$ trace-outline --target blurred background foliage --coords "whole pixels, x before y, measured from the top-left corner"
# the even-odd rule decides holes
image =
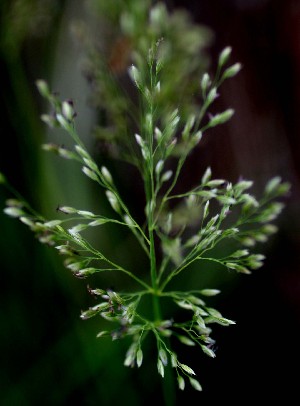
[[[235,181],[240,176],[255,180],[257,194],[270,177],[278,175],[292,183],[292,193],[280,221],[280,231],[263,250],[267,257],[266,265],[251,276],[237,275],[209,267],[188,272],[177,282],[181,285],[218,288],[222,289],[217,305],[225,316],[238,321],[236,326],[216,331],[217,358],[213,360],[187,349],[182,358],[197,371],[204,393],[192,394],[194,401],[217,400],[221,392],[232,400],[243,401],[244,397],[283,395],[290,400],[297,392],[297,377],[292,371],[299,361],[300,287],[299,181],[300,169],[300,3],[296,0],[171,0],[165,2],[169,9],[186,8],[194,21],[211,29],[210,44],[203,59],[204,66],[211,60],[210,70],[214,73],[216,56],[227,45],[233,46],[233,62],[240,61],[244,67],[238,77],[224,85],[217,105],[219,112],[230,106],[237,111],[230,123],[212,131],[190,158],[181,180],[182,189],[199,179],[205,167],[210,165],[216,178],[220,177]],[[116,138],[122,127],[122,113],[118,125],[104,135],[99,125],[103,120],[103,101],[110,106],[110,100],[101,100],[101,91],[91,79],[101,63],[97,58],[87,59],[89,52],[102,51],[109,56],[110,68],[122,83],[126,80],[129,40],[123,40],[115,29],[122,1],[109,2],[98,0],[85,2],[78,0],[2,0],[0,28],[1,76],[1,129],[0,168],[15,187],[39,210],[51,217],[60,203],[90,210],[100,206],[105,211],[108,207],[91,183],[82,176],[77,166],[41,151],[40,145],[45,142],[61,142],[61,134],[46,131],[39,118],[45,107],[35,88],[34,81],[42,76],[65,98],[71,97],[76,103],[78,130],[88,147],[102,160],[109,160],[109,142],[104,139],[115,131]],[[95,339],[104,321],[95,318],[83,323],[79,318],[80,311],[91,304],[85,281],[75,279],[62,265],[56,254],[36,241],[26,227],[0,213],[1,236],[0,241],[2,277],[0,322],[1,330],[0,405],[63,405],[75,402],[84,405],[108,405],[116,403],[139,405],[146,399],[160,402],[162,398],[160,382],[149,349],[147,365],[137,371],[122,366],[127,343]],[[142,269],[145,263],[143,256],[136,252],[129,236],[114,233],[114,229],[104,229],[96,238],[113,254]],[[132,207],[143,207],[143,192],[133,170],[123,162],[113,164],[116,177]],[[91,282],[100,287],[119,286],[126,288],[127,280],[116,277],[102,277]],[[85,26],[99,43],[96,49],[90,46]],[[170,71],[174,76],[174,92],[181,91],[177,71]],[[130,0],[135,13],[148,2]],[[11,194],[0,189],[0,208]],[[178,404],[182,403],[191,392],[176,394]],[[179,38],[182,27],[179,23],[171,32]],[[109,111],[104,118],[109,122],[115,111]]]

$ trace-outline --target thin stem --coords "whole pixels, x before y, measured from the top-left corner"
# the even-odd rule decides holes
[[[155,227],[154,222],[154,211],[156,202],[155,195],[154,168],[154,156],[153,152],[154,148],[154,140],[153,136],[154,128],[153,124],[154,108],[153,97],[151,97],[151,101],[146,101],[148,108],[148,113],[145,117],[147,121],[146,132],[146,138],[149,149],[149,159],[145,166],[145,184],[147,204],[148,227],[148,231],[150,243],[150,267],[151,281],[153,292],[152,298],[153,306],[153,314],[155,322],[161,320],[161,314],[158,293],[157,274],[156,253],[155,249],[154,230]],[[150,90],[153,96],[154,89],[157,81],[156,75],[153,71],[153,61],[149,62],[150,82]]]
[[[138,240],[145,252],[149,255],[147,248],[145,245],[144,240],[148,245],[150,242],[139,225],[134,219],[128,209],[128,208],[120,196],[115,186],[108,183],[103,176],[94,160],[89,155],[89,159],[95,164],[95,172],[99,179],[98,183],[102,186],[113,192],[117,199],[120,205],[123,210],[127,215],[132,222],[134,227],[138,229],[138,230],[141,235],[142,239],[138,237],[138,235],[132,227],[131,230]],[[80,139],[76,131],[74,123],[68,125],[67,130],[70,135],[75,142],[82,148],[86,151],[84,144]],[[85,164],[84,161],[81,162]]]
[[[118,270],[128,275],[142,286],[148,290],[151,290],[151,287],[146,283],[131,272],[125,269],[121,266],[115,263],[102,254],[101,252],[93,248],[89,242],[87,241],[81,236],[78,237],[80,238],[74,237],[61,228],[59,233],[57,231],[58,237],[62,235],[69,240],[71,237],[73,241],[73,242],[78,245],[82,247],[87,251],[93,253],[97,258],[98,259],[102,260],[108,263],[114,267],[114,269]]]
[[[197,260],[207,260],[212,261],[224,266],[224,265],[220,260],[213,258],[204,258],[199,255],[199,256],[196,257],[192,259],[180,267],[176,269],[170,274],[168,276],[164,281],[161,286],[160,288],[161,292],[162,292],[172,279],[180,273],[186,268],[190,265]]]

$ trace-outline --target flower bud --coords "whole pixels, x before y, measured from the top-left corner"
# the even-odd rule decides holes
[[[228,60],[232,51],[232,48],[228,46],[228,47],[225,48],[221,53],[219,57],[219,61],[218,62],[219,66],[223,66]]]

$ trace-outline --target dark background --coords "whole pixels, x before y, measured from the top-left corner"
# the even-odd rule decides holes
[[[261,251],[267,255],[265,266],[250,276],[221,274],[214,282],[223,291],[216,305],[224,315],[237,321],[237,326],[216,329],[217,357],[213,360],[188,349],[185,355],[187,364],[194,366],[204,390],[201,394],[190,391],[176,395],[178,404],[186,402],[187,396],[193,396],[193,402],[224,399],[241,404],[248,399],[274,399],[281,394],[289,405],[297,394],[299,358],[300,294],[299,251],[300,243],[298,207],[299,203],[300,143],[300,3],[296,0],[205,0],[183,1],[167,1],[169,7],[184,7],[190,11],[194,20],[212,28],[216,36],[209,50],[213,62],[225,45],[233,46],[233,61],[240,61],[244,68],[236,78],[223,86],[218,106],[235,108],[236,114],[230,123],[215,131],[197,156],[192,155],[188,168],[194,174],[200,161],[212,167],[214,176],[235,181],[241,174],[247,179],[253,179],[258,193],[269,178],[277,174],[292,184],[292,191],[286,202],[287,206],[278,222],[280,230]],[[124,368],[122,362],[128,343],[98,341],[95,337],[100,328],[99,320],[81,321],[78,316],[90,303],[85,282],[74,279],[63,267],[60,260],[46,247],[41,246],[23,225],[0,214],[1,285],[1,331],[0,404],[9,405],[61,404],[108,405],[116,403],[140,405],[146,398],[161,402],[162,396],[153,360],[137,371]],[[46,157],[39,147],[48,137],[38,118],[44,107],[35,89],[34,81],[40,77],[53,80],[63,94],[76,93],[81,116],[88,117],[80,130],[91,146],[94,140],[89,139],[89,119],[94,115],[85,105],[88,91],[80,73],[79,53],[69,34],[69,22],[84,15],[80,1],[28,1],[1,2],[1,131],[0,168],[21,193],[36,207],[53,216],[57,203],[75,198],[82,207],[89,202],[90,184],[79,178],[75,168],[65,169],[69,163]],[[0,206],[11,195],[1,189]],[[38,10],[38,18],[33,19],[33,10]],[[111,236],[116,242],[119,236]],[[212,61],[211,70],[216,69]]]

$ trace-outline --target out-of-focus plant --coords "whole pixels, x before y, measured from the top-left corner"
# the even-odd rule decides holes
[[[2,51],[7,55],[14,55],[19,53],[24,41],[30,37],[41,37],[48,31],[54,16],[58,8],[58,2],[55,0],[16,0],[8,1],[4,0],[1,5],[1,9],[2,13],[1,18],[1,37],[2,41],[1,46]]]
[[[164,84],[156,96],[156,107],[160,112],[160,120],[166,120],[180,104],[181,119],[186,120],[191,113],[195,114],[199,109],[196,96],[199,86],[199,79],[207,68],[209,60],[205,49],[212,39],[212,33],[208,28],[193,24],[188,14],[183,11],[174,11],[171,15],[162,2],[151,8],[151,1],[129,0],[126,4],[122,1],[108,2],[95,0],[90,6],[102,13],[101,29],[90,32],[83,24],[73,24],[73,31],[78,40],[83,42],[88,55],[84,67],[84,73],[91,84],[92,92],[91,101],[98,110],[101,121],[95,131],[96,136],[107,146],[107,150],[114,156],[132,162],[133,157],[132,152],[134,141],[131,135],[139,130],[141,109],[134,96],[128,99],[128,94],[131,90],[127,78],[128,66],[132,63],[137,67],[143,81],[147,81],[149,76],[148,66],[146,60],[153,43],[160,42],[158,50],[160,60],[164,67],[160,72],[160,82]]]
[[[123,53],[117,63],[112,58],[105,61],[94,51],[91,63],[90,76],[95,89],[94,97],[100,100],[106,116],[106,124],[98,130],[117,151],[119,156],[136,166],[143,181],[145,193],[145,217],[141,224],[126,202],[126,196],[121,196],[116,180],[106,166],[99,167],[92,155],[88,152],[76,131],[75,120],[76,114],[72,100],[61,101],[49,88],[45,81],[39,80],[37,84],[40,92],[50,103],[53,112],[42,115],[42,120],[50,126],[62,128],[75,143],[72,149],[53,144],[43,145],[44,150],[52,151],[64,158],[78,161],[84,174],[99,185],[104,192],[112,210],[109,216],[68,206],[58,206],[58,219],[46,219],[34,211],[21,197],[8,200],[4,213],[17,218],[31,229],[42,243],[52,246],[65,258],[65,266],[81,279],[103,272],[120,272],[132,279],[132,291],[117,291],[100,287],[89,287],[89,292],[100,301],[80,314],[83,320],[99,315],[112,326],[99,332],[98,337],[110,336],[114,340],[129,336],[132,341],[125,358],[125,366],[142,366],[146,336],[153,334],[157,345],[157,372],[163,377],[168,363],[174,368],[179,388],[183,390],[187,380],[197,391],[202,389],[193,369],[184,363],[184,354],[179,355],[173,350],[176,340],[187,346],[199,346],[204,353],[215,358],[211,326],[216,323],[226,327],[235,323],[205,302],[209,297],[218,294],[219,290],[210,288],[185,291],[172,290],[172,282],[178,275],[189,271],[190,264],[212,262],[231,270],[246,274],[262,266],[264,256],[251,251],[257,242],[264,242],[277,230],[273,222],[282,210],[283,204],[275,200],[287,193],[289,186],[277,176],[268,182],[261,198],[257,200],[249,191],[253,182],[240,179],[235,185],[223,179],[213,179],[211,169],[207,168],[199,182],[189,190],[177,195],[175,188],[186,160],[209,130],[226,122],[233,116],[234,111],[229,109],[214,115],[208,114],[223,81],[236,75],[241,67],[239,63],[228,66],[231,48],[225,48],[219,56],[216,75],[212,78],[202,70],[207,59],[203,50],[208,35],[206,30],[192,25],[184,13],[169,14],[163,2],[151,7],[149,1],[133,1],[126,2],[114,2],[114,8],[107,5],[119,27]],[[88,231],[112,223],[132,232],[148,260],[147,273],[135,268],[133,255],[131,269],[94,246],[89,240]],[[120,72],[125,76],[125,68],[130,62],[131,66],[126,71],[134,85],[135,93],[126,93],[121,83]],[[167,314],[160,304],[166,299],[174,305],[174,311]],[[142,304],[147,296],[152,297],[152,312],[146,311]],[[178,307],[187,312],[185,320],[176,320],[176,311]],[[222,244],[227,254],[219,257],[215,248]],[[202,100],[199,105],[194,98],[194,93]],[[0,181],[7,184],[5,177],[1,175]]]

